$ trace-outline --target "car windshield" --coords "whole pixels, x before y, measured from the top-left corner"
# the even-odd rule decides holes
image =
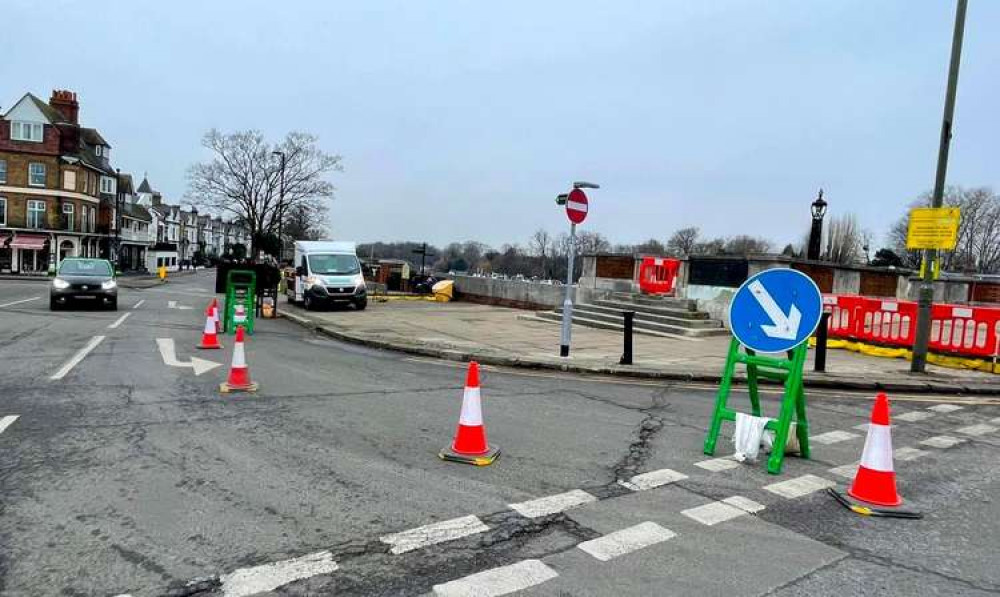
[[[112,271],[108,262],[101,260],[65,260],[60,266],[59,271],[59,275],[85,276],[95,276],[108,277],[112,275]]]
[[[310,273],[317,275],[357,275],[360,271],[358,260],[354,255],[312,255],[308,257]]]

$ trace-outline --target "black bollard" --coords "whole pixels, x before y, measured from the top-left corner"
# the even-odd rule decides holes
[[[623,311],[624,320],[623,339],[624,345],[623,354],[620,360],[620,364],[625,365],[632,365],[633,345],[632,341],[633,333],[634,311]]]
[[[814,365],[814,371],[819,372],[825,372],[826,363],[828,328],[828,321],[831,313],[824,311],[821,316],[819,324],[816,331],[816,349]]]

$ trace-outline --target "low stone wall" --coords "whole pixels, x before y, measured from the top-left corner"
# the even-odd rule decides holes
[[[450,277],[455,281],[454,294],[455,300],[530,310],[549,310],[562,305],[565,295],[565,286],[560,285],[542,284],[536,282],[456,275]],[[585,302],[607,296],[610,292],[577,287],[575,300]]]

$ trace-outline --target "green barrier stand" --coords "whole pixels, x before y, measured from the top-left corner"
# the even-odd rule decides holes
[[[774,445],[766,467],[770,474],[780,474],[793,416],[796,421],[801,456],[808,459],[810,455],[805,396],[803,384],[803,369],[807,353],[807,344],[803,343],[789,352],[787,359],[759,356],[753,350],[743,347],[738,340],[732,338],[723,375],[718,392],[713,416],[704,445],[704,454],[714,455],[723,420],[735,421],[737,413],[726,405],[731,391],[733,377],[737,364],[745,365],[747,370],[747,384],[752,416],[761,416],[758,386],[759,379],[770,379],[783,383],[784,391],[778,418],[767,422],[765,429],[775,431]]]
[[[227,272],[223,324],[223,331],[234,335],[237,325],[242,325],[247,333],[253,334],[256,303],[256,273],[251,270],[244,270],[234,269]],[[241,323],[236,321],[236,305],[243,305],[245,318]]]

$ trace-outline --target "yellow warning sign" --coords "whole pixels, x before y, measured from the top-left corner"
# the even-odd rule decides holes
[[[913,208],[910,213],[907,240],[907,249],[931,249],[952,250],[956,247],[960,216],[960,209],[956,207],[929,208]]]

